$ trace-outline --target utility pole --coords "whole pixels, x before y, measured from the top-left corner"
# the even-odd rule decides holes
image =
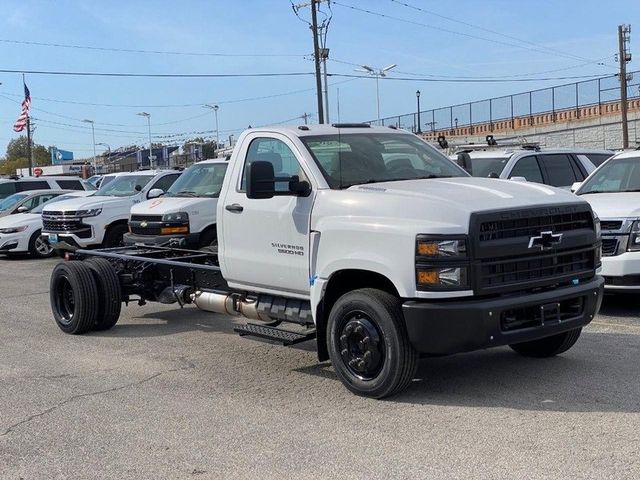
[[[304,119],[304,124],[307,125],[308,123],[308,119],[310,116],[311,115],[305,112],[304,114],[300,117]]]
[[[26,123],[27,133],[27,148],[28,166],[28,170],[29,176],[32,176],[33,161],[32,157],[31,134],[31,126],[30,115],[27,115]]]
[[[313,36],[315,72],[316,80],[318,115],[318,122],[322,125],[324,122],[324,117],[322,87],[322,80],[320,68],[320,62],[319,33],[317,18],[317,4],[322,0],[311,0],[311,11],[312,23],[311,27]]]
[[[618,26],[618,30],[619,50],[618,59],[620,67],[619,73],[620,87],[621,116],[622,118],[622,135],[623,147],[624,149],[629,148],[628,121],[627,81],[626,64],[631,61],[631,54],[628,50],[627,47],[630,42],[630,38],[631,26],[622,24]]]
[[[98,173],[97,170],[96,149],[95,135],[94,122],[93,120],[86,119],[81,121],[84,123],[88,123],[91,124],[93,143],[93,173],[94,175]]]

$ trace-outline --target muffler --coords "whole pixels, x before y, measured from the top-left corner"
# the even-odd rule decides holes
[[[216,313],[237,316],[241,315],[249,319],[264,321],[268,322],[272,320],[270,317],[259,312],[257,308],[258,304],[258,297],[241,297],[237,295],[222,293],[218,293],[197,291],[191,294],[191,300],[199,309]]]

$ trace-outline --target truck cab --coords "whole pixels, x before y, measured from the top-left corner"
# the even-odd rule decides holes
[[[62,201],[45,207],[42,214],[43,224],[43,235],[55,249],[63,251],[78,248],[85,248],[95,246],[114,247],[122,244],[123,235],[128,229],[127,224],[131,207],[153,196],[152,189],[157,196],[167,190],[179,176],[181,172],[170,170],[161,171],[147,170],[119,174],[110,182],[105,184],[90,197]]]
[[[131,209],[129,223],[129,233],[125,234],[124,241],[126,245],[162,245],[171,242],[190,249],[208,248],[213,251],[217,250],[216,213],[218,199],[227,167],[227,162],[223,160],[205,160],[194,165],[185,170],[180,177],[162,196],[136,204]]]

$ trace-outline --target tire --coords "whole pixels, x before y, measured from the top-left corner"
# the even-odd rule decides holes
[[[380,290],[367,288],[355,290],[345,294],[338,299],[330,311],[327,328],[327,341],[330,359],[339,378],[349,390],[357,395],[380,399],[400,392],[407,388],[414,376],[418,363],[419,356],[410,343],[406,331],[400,300],[391,294]]]
[[[46,258],[51,256],[54,254],[54,250],[48,243],[48,241],[41,236],[41,230],[37,230],[30,239],[29,244],[29,251],[31,255],[40,258]]]
[[[118,322],[121,311],[122,297],[118,275],[109,261],[103,258],[90,257],[83,262],[91,269],[98,291],[98,312],[94,328],[94,330],[101,331],[110,329]]]
[[[128,226],[125,224],[115,224],[108,228],[103,241],[103,247],[108,248],[113,248],[117,247],[124,246],[123,235],[128,232]]]
[[[55,321],[62,331],[69,334],[81,334],[93,329],[95,325],[99,306],[97,286],[90,267],[79,261],[59,262],[53,270],[50,282],[50,302]]]
[[[215,228],[213,228],[205,232],[204,232],[200,239],[199,249],[206,252],[211,253],[218,253],[218,245],[217,232]]]
[[[579,328],[537,340],[509,345],[513,350],[519,354],[524,356],[538,358],[544,358],[554,356],[565,352],[571,348],[577,341],[581,333],[582,328]]]

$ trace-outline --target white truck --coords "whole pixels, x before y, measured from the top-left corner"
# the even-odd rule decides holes
[[[128,230],[127,224],[131,207],[137,203],[162,195],[173,184],[182,172],[171,170],[157,171],[156,170],[119,173],[113,180],[105,184],[90,197],[63,201],[45,207],[42,212],[43,228],[42,233],[55,250],[64,251],[95,246],[113,247],[122,245],[123,236]]]
[[[170,243],[176,246],[194,249],[217,249],[216,220],[216,208],[227,165],[225,160],[205,160],[194,165],[185,170],[177,181],[160,197],[136,204],[130,209],[129,232],[124,235],[124,245],[166,245]]]
[[[523,355],[546,358],[569,350],[600,307],[604,280],[595,273],[600,264],[599,222],[588,203],[565,191],[542,185],[472,177],[412,133],[360,124],[251,128],[242,134],[231,157],[217,206],[218,253],[159,247],[135,247],[75,252],[73,260],[56,265],[51,278],[51,302],[54,319],[63,332],[75,334],[112,327],[117,322],[123,301],[195,304],[199,309],[250,319],[234,328],[238,333],[289,344],[316,339],[319,360],[330,359],[340,380],[354,393],[379,399],[400,392],[410,384],[421,355],[443,355],[505,345]]]

